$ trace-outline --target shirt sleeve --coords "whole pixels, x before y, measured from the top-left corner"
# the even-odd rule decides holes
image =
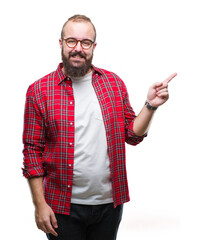
[[[144,136],[138,136],[134,133],[133,129],[134,121],[136,117],[135,113],[132,108],[130,103],[128,94],[125,84],[124,86],[124,91],[123,89],[124,97],[124,101],[123,99],[124,104],[124,108],[125,124],[125,140],[128,144],[132,145],[136,145],[143,141],[144,137],[148,136],[147,135],[147,134],[142,135]]]
[[[22,168],[24,177],[28,178],[42,176],[44,175],[44,170],[42,164],[42,157],[45,146],[45,128],[43,118],[38,106],[34,92],[33,86],[29,86],[26,96],[25,110],[24,115],[24,120],[23,141],[24,147],[23,151],[24,159],[23,164],[24,168]]]

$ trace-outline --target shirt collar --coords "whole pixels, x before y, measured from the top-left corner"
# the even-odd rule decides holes
[[[61,84],[67,77],[63,72],[62,70],[63,64],[61,63],[60,62],[56,71],[57,73],[57,78],[58,84]]]
[[[100,75],[104,74],[103,73],[101,70],[93,65],[92,66],[93,72],[94,74],[97,73]]]
[[[68,77],[67,75],[63,73],[62,68],[63,68],[63,64],[61,63],[60,62],[56,71],[57,73],[57,75],[58,79],[57,77],[58,84],[61,84],[65,79],[66,81]],[[102,71],[98,68],[93,65],[91,65],[93,70],[93,74],[99,73],[97,74],[102,75]]]

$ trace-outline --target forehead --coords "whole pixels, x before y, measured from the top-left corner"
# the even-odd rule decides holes
[[[64,28],[64,37],[68,38],[70,37],[80,39],[87,39],[94,40],[94,30],[92,24],[89,22],[77,22],[69,21]]]

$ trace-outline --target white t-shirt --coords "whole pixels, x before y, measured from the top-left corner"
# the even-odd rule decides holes
[[[71,202],[78,204],[95,205],[113,202],[112,193],[112,187],[110,174],[109,161],[107,150],[107,144],[105,128],[101,110],[95,91],[92,85],[92,71],[83,77],[79,78],[72,78],[72,84],[75,102],[75,139],[74,164],[72,195]]]

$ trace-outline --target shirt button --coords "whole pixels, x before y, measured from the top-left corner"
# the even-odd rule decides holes
[[[70,123],[71,127],[73,124],[71,121]]]
[[[69,143],[70,146],[72,146],[72,143]]]
[[[69,188],[72,186],[68,185],[68,189]]]
[[[69,164],[69,168],[70,167],[73,165]]]
[[[73,103],[71,100],[70,102],[71,106]]]

